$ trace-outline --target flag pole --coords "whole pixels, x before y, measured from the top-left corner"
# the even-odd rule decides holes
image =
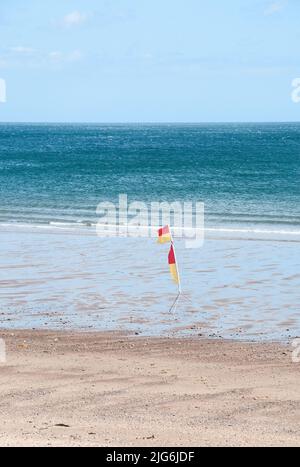
[[[178,290],[179,296],[182,293],[181,282],[180,274],[179,269],[179,265],[177,261],[176,251],[173,237],[170,226],[169,227],[171,242],[171,243],[173,247],[174,254],[176,265],[178,277]]]
[[[176,251],[173,237],[170,226],[168,226],[169,228],[170,236],[171,240],[171,244],[173,247],[174,254],[177,272],[178,278],[178,293],[175,300],[170,309],[169,311],[170,313],[177,304],[182,293],[181,282],[180,274],[179,270],[179,266],[177,260]]]

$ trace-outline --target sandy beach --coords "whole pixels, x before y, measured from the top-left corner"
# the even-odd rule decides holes
[[[300,404],[300,374],[297,365],[291,360],[291,347],[271,343],[259,344],[191,338],[185,339],[161,338],[148,338],[110,333],[93,332],[89,333],[33,331],[9,331],[0,332],[0,337],[5,340],[7,349],[7,363],[1,365],[0,446],[7,446],[181,446],[239,446],[300,445],[299,426]]]

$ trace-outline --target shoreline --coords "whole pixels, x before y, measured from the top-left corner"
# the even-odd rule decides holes
[[[100,336],[119,336],[133,341],[138,340],[164,341],[166,340],[187,342],[186,341],[203,343],[208,342],[221,342],[245,345],[250,345],[267,346],[272,345],[284,348],[291,347],[291,342],[296,339],[300,339],[300,336],[290,336],[283,339],[274,339],[264,336],[259,339],[256,339],[239,336],[230,338],[215,334],[209,334],[206,329],[201,333],[187,333],[194,330],[194,326],[190,326],[182,327],[179,332],[173,333],[160,334],[142,333],[134,330],[117,328],[115,329],[102,329],[70,327],[35,327],[7,327],[0,325],[0,339],[1,334],[15,336],[20,333],[25,335],[33,333],[42,334],[71,335],[82,336],[89,336],[93,334]]]
[[[248,343],[237,341],[188,338],[145,338],[117,332],[85,332],[0,330],[0,338],[5,339],[7,350],[7,364],[0,364],[2,378],[1,383],[0,442],[2,446],[168,446],[300,446],[298,422],[300,411],[300,404],[298,364],[292,363],[291,349],[279,343]]]
[[[142,230],[135,228],[125,236],[123,230],[124,226],[120,225],[115,226],[111,224],[112,230],[106,230],[106,224],[100,224],[99,227],[104,229],[101,235],[101,229],[97,229],[97,224],[94,219],[94,222],[54,222],[50,221],[45,223],[22,223],[4,222],[0,223],[0,234],[8,232],[17,233],[46,234],[59,235],[68,235],[86,237],[92,237],[116,239],[121,238],[129,238],[133,239],[150,238],[156,241],[158,227],[153,227],[150,225],[140,226],[140,229],[144,229],[144,235],[141,234]],[[197,233],[202,236],[204,240],[225,241],[254,241],[300,243],[300,231],[298,226],[294,225],[294,229],[281,228],[280,224],[277,224],[272,228],[266,225],[262,228],[242,224],[232,223],[233,224],[215,225],[205,225],[204,229],[196,228]],[[189,229],[184,230],[174,228],[175,232],[177,230],[181,231],[181,235],[174,234],[174,238],[178,240],[183,240],[188,239],[188,233]],[[122,234],[116,234],[117,229],[122,229]],[[138,232],[134,235],[134,229]]]

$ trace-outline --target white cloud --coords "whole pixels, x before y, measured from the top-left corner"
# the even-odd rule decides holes
[[[8,66],[7,60],[6,60],[1,57],[0,58],[0,69],[3,68],[7,68]]]
[[[25,55],[32,54],[34,51],[35,50],[29,47],[19,46],[14,46],[16,47],[11,47],[10,50],[12,52],[20,54],[27,54]]]
[[[83,56],[82,52],[79,50],[74,50],[68,53],[64,53],[60,51],[53,51],[48,54],[49,59],[53,62],[55,63],[60,62],[60,63],[67,62],[77,62],[81,60]]]
[[[280,12],[286,7],[287,3],[287,1],[283,0],[281,1],[277,1],[270,4],[269,5],[265,10],[264,13],[267,16],[271,16]]]
[[[81,60],[82,56],[82,52],[79,50],[75,50],[73,51],[69,54],[68,59],[69,61],[74,62]]]
[[[64,24],[68,27],[70,27],[82,24],[83,23],[87,20],[88,16],[86,13],[82,13],[77,10],[74,11],[66,15],[63,20]]]
[[[62,52],[58,51],[53,51],[49,53],[49,58],[53,60],[58,60],[62,58],[63,56]]]

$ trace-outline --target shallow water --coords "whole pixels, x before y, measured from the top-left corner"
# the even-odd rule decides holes
[[[300,316],[299,312],[300,294],[300,274],[299,243],[275,240],[251,240],[227,238],[206,238],[203,248],[187,250],[183,240],[176,241],[178,261],[180,267],[184,295],[174,313],[169,313],[169,309],[176,295],[176,288],[169,276],[167,260],[168,245],[158,245],[154,239],[118,238],[98,238],[93,229],[81,234],[72,232],[47,230],[2,228],[0,232],[1,249],[0,258],[0,284],[1,292],[0,315],[0,326],[4,328],[42,328],[111,330],[116,329],[132,331],[145,335],[196,335],[257,340],[282,340],[300,335]]]

